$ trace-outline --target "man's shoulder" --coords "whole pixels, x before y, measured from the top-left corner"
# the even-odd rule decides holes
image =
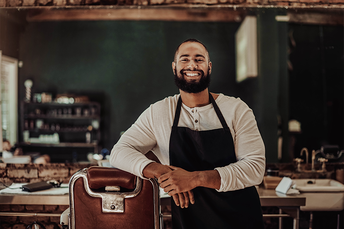
[[[140,122],[144,122],[148,120],[156,126],[166,122],[166,120],[170,119],[172,118],[175,111],[177,102],[179,97],[179,95],[175,95],[173,96],[169,96],[150,105],[140,116],[137,121]]]
[[[222,104],[220,103],[225,103],[240,104],[245,103],[238,97],[237,97],[225,95],[221,93],[219,93],[219,95],[217,99],[216,98],[216,102]]]
[[[219,107],[222,107],[230,109],[241,109],[239,110],[246,109],[250,109],[246,103],[238,97],[231,96],[225,95],[220,93],[218,99],[216,99],[216,101]]]
[[[178,101],[180,95],[178,94],[175,95],[166,97],[163,99],[158,101],[153,104],[152,103],[152,107],[155,111],[155,109],[161,109],[174,108],[176,105]]]

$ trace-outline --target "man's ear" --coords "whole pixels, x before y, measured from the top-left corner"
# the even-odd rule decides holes
[[[211,75],[212,67],[212,62],[209,62],[208,66],[209,68],[209,72]]]
[[[175,62],[172,62],[172,69],[175,76],[176,74],[176,66]]]

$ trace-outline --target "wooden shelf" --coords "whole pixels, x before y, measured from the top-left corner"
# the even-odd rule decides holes
[[[45,103],[41,103],[27,102],[23,102],[28,105],[41,106],[66,106],[64,107],[73,106],[71,107],[78,106],[88,106],[93,105],[98,106],[98,103],[96,102],[91,102],[75,103],[59,103],[55,102]]]
[[[61,129],[57,131],[58,130],[54,130],[38,129],[30,129],[26,131],[29,131],[31,133],[38,133],[45,134],[62,133],[85,133],[90,132],[90,133],[98,131],[98,130],[93,129],[91,130],[84,130],[86,129],[81,130]]]
[[[92,148],[97,146],[97,143],[76,143],[78,142],[72,143],[68,142],[54,143],[33,143],[23,142],[18,145],[23,146],[28,146],[45,147],[87,147]]]
[[[84,116],[70,115],[62,115],[58,116],[50,115],[36,115],[28,114],[24,116],[26,117],[24,118],[35,119],[49,119],[62,120],[66,119],[71,120],[75,119],[78,120],[86,120],[95,119],[99,119],[101,118],[97,115]]]
[[[21,141],[20,146],[28,148],[32,147],[53,148],[84,148],[84,152],[88,148],[93,148],[96,153],[101,145],[98,145],[101,140],[100,128],[101,116],[101,108],[99,102],[86,102],[66,104],[54,102],[46,103],[41,103],[27,102],[21,101],[21,123],[20,127],[21,131]],[[56,133],[59,135],[59,139],[60,143],[55,143],[52,141],[48,142],[39,141],[40,135],[51,135]],[[24,138],[24,133],[29,135],[28,138]],[[91,125],[93,129],[86,129],[90,127]],[[91,143],[86,143],[89,139]],[[60,127],[56,130],[57,125]],[[39,122],[36,120],[42,120]]]

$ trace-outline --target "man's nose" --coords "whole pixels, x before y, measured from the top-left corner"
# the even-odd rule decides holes
[[[196,70],[197,68],[198,67],[196,62],[194,61],[190,61],[189,64],[189,66],[187,66],[191,69],[189,70]]]

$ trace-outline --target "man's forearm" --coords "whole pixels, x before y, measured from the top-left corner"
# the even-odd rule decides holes
[[[221,178],[217,170],[198,171],[190,172],[178,167],[170,166],[173,171],[171,171],[159,177],[158,181],[159,181],[161,187],[168,193],[172,195],[179,193],[186,192],[191,190],[197,187],[205,187],[215,189],[219,189],[221,185]]]
[[[197,171],[198,174],[197,177],[196,185],[199,187],[205,187],[215,189],[220,189],[221,183],[221,178],[217,170],[208,170],[204,171]]]
[[[166,173],[171,171],[171,170],[168,166],[164,165],[161,164],[156,162],[152,162],[145,167],[142,172],[144,177],[147,178],[158,178],[162,175]]]

